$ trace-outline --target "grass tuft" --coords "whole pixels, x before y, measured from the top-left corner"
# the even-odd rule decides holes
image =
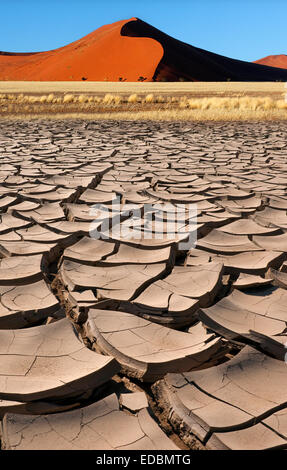
[[[73,94],[66,94],[63,99],[63,103],[71,103],[75,101],[75,98]]]
[[[136,94],[131,94],[128,99],[128,103],[137,103],[138,101],[138,95]]]

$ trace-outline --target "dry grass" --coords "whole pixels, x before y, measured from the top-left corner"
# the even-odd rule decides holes
[[[143,100],[147,103],[153,103],[154,101],[154,94],[151,93],[151,94],[146,95],[145,99]]]
[[[245,111],[252,110],[250,111],[263,110],[270,110],[287,109],[287,102],[284,100],[274,100],[269,97],[256,98],[247,96],[240,98],[213,98],[191,99],[184,98],[180,100],[179,105],[180,109],[207,110],[209,109],[218,110],[232,111],[237,110]]]
[[[155,111],[151,110],[147,111],[132,111],[98,112],[88,113],[90,112],[60,113],[38,113],[32,112],[28,106],[24,113],[0,115],[0,119],[27,119],[27,120],[43,118],[44,119],[74,119],[97,120],[137,120],[174,121],[243,121],[276,120],[280,121],[287,120],[287,114],[286,109],[277,109],[270,111],[258,110],[254,111],[250,110],[231,110],[227,112],[222,109],[193,110],[189,109],[165,110]]]
[[[122,97],[118,95],[106,94],[102,101],[103,104],[108,105],[119,105],[122,101]],[[101,102],[101,98],[99,96],[97,102],[99,103]]]
[[[128,98],[128,103],[137,103],[139,100],[138,95],[136,94],[131,94]]]
[[[64,96],[63,99],[63,103],[69,103],[74,102],[74,98],[75,99],[73,94],[68,94]]]
[[[95,120],[99,116],[103,119],[145,119],[168,120],[238,120],[287,119],[287,102],[285,92],[287,88],[282,92],[277,100],[273,95],[249,96],[242,92],[235,96],[215,96],[195,97],[190,94],[175,96],[150,93],[146,95],[139,95],[135,93],[128,95],[122,95],[110,93],[101,96],[85,94],[65,93],[59,94],[49,93],[49,95],[4,93],[0,94],[0,116],[4,117],[13,115],[46,116],[50,114],[54,117],[58,114],[71,116],[92,115]]]
[[[260,109],[273,109],[275,108],[286,109],[287,105],[287,100],[282,98],[278,100],[273,99],[269,96],[259,97],[246,96],[242,97],[218,97],[190,98],[186,95],[178,98],[171,96],[166,96],[149,94],[142,98],[136,94],[132,94],[126,97],[112,94],[107,94],[103,97],[97,96],[66,94],[57,97],[53,94],[46,95],[0,94],[0,101],[2,104],[6,102],[18,104],[25,103],[37,103],[84,104],[86,103],[107,105],[135,103],[144,105],[149,104],[160,103],[169,106],[177,106],[181,109],[249,109],[253,110]],[[283,92],[282,97],[286,95]]]

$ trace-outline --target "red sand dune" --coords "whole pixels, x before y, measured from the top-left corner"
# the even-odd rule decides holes
[[[191,81],[287,81],[287,70],[232,59],[197,48],[173,38],[137,18],[132,18],[101,27],[83,38],[64,47],[46,52],[28,53],[18,53],[0,52],[0,80],[76,81],[84,79],[90,81],[119,81],[120,79],[128,81],[137,81],[142,77],[147,81],[176,81],[180,80]]]
[[[51,81],[81,81],[83,77],[90,81],[119,81],[120,76],[127,81],[137,81],[142,75],[147,81],[151,81],[155,70],[163,55],[163,49],[160,43],[150,38],[132,38],[121,35],[121,30],[126,22],[132,20],[125,20],[103,26],[79,40],[59,49],[45,52],[24,54],[6,53],[0,52],[0,80],[28,80]]]
[[[272,55],[268,56],[253,62],[255,63],[280,68],[287,69],[287,55],[280,54],[282,55]]]

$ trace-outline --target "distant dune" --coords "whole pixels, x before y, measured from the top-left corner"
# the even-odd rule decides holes
[[[59,49],[44,52],[18,53],[0,52],[0,80],[49,81],[77,81],[81,80],[96,81],[245,81],[287,81],[287,70],[232,59],[197,48],[173,38],[137,18],[132,18],[101,27],[83,38]]]
[[[268,56],[253,62],[260,64],[273,67],[287,69],[287,55],[280,54],[282,55],[272,55]]]

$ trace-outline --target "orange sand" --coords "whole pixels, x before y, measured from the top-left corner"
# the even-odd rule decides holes
[[[149,38],[140,38],[121,36],[121,30],[124,24],[137,18],[132,18],[101,27],[81,39],[61,48],[45,52],[22,54],[8,53],[0,54],[0,80],[74,81],[81,80],[83,77],[89,81],[119,81],[120,76],[127,81],[137,81],[141,76],[146,78],[146,81],[151,81],[157,67],[164,54],[162,45],[156,40]]]
[[[287,55],[282,55],[271,55],[264,58],[260,59],[254,62],[263,65],[271,66],[274,67],[287,69]]]

